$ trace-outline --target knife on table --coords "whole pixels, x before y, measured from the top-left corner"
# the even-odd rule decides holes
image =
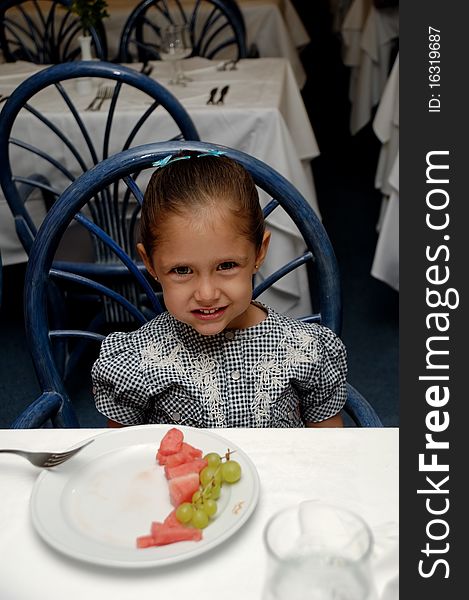
[[[206,103],[207,105],[210,104],[215,104],[214,99],[216,94],[218,90],[218,87],[214,87],[210,92],[210,94],[209,98]]]
[[[217,102],[217,104],[222,104],[224,103],[224,99],[229,90],[229,84],[221,89],[220,96]]]

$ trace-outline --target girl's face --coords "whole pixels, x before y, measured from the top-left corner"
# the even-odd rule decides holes
[[[177,319],[189,325],[203,335],[214,335],[228,328],[242,329],[257,324],[266,317],[258,308],[251,304],[252,294],[252,277],[265,258],[270,236],[269,232],[265,233],[261,248],[258,253],[253,242],[240,233],[236,225],[236,217],[226,211],[212,211],[208,217],[201,220],[189,211],[183,215],[170,214],[165,217],[164,232],[152,256],[148,257],[142,245],[138,244],[138,250],[150,274],[157,278],[162,287],[166,308]]]

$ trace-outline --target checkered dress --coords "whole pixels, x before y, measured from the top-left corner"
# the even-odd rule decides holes
[[[332,331],[320,325],[303,323],[268,309],[267,319],[252,327],[241,330],[226,330],[214,336],[204,336],[166,312],[132,333],[112,333],[103,342],[99,357],[91,370],[97,409],[109,418],[123,424],[165,423],[202,427],[303,427],[306,421],[321,421],[338,413],[346,401],[346,353],[343,343]]]

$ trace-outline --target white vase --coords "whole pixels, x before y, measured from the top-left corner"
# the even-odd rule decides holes
[[[91,36],[87,35],[82,35],[78,37],[80,45],[81,53],[81,59],[84,60],[92,60],[91,47],[91,40],[92,40]]]
[[[87,35],[82,35],[77,39],[79,39],[81,54],[81,59],[85,61],[88,60],[92,60],[91,47],[91,36]],[[77,91],[80,96],[89,96],[92,92],[92,79],[87,77],[88,78],[78,78],[76,81],[76,87]]]

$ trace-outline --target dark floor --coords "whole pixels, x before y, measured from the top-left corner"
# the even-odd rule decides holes
[[[340,61],[340,39],[331,31],[327,0],[317,0],[312,16],[303,16],[313,42],[301,53],[308,77],[303,96],[321,152],[312,163],[317,193],[324,224],[330,236],[338,258],[343,284],[344,318],[343,338],[348,350],[349,380],[374,406],[385,426],[398,426],[398,294],[385,284],[371,277],[370,272],[377,238],[376,225],[381,198],[373,184],[379,145],[369,126],[351,138],[348,127],[349,104],[347,99],[348,71]],[[0,427],[8,427],[19,411],[35,398],[39,391],[24,339],[21,295],[24,266],[4,267],[4,293],[0,316]],[[74,384],[81,390],[78,409],[82,426],[94,427],[104,425],[104,420],[97,416],[89,396],[89,379],[84,375]],[[303,15],[305,2],[297,2],[298,12]]]

